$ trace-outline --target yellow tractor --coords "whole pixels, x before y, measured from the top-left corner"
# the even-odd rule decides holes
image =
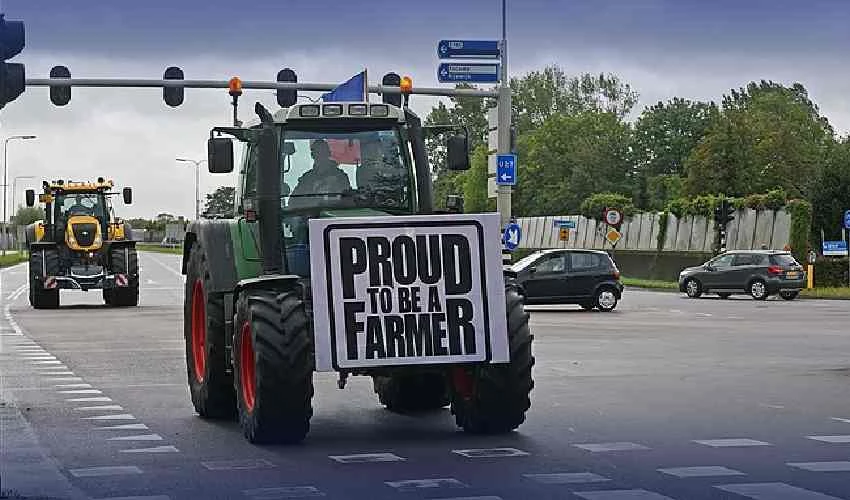
[[[75,289],[79,290],[102,289],[104,302],[110,306],[138,306],[139,288],[138,257],[129,225],[115,217],[110,197],[119,193],[113,191],[114,181],[98,178],[96,182],[67,182],[60,180],[43,182],[43,190],[37,200],[44,205],[44,218],[29,225],[26,231],[29,253],[29,299],[32,306],[38,309],[59,307],[59,289]],[[126,186],[122,191],[124,204],[132,204],[132,189]],[[26,190],[26,204],[31,207],[36,203],[35,190]]]

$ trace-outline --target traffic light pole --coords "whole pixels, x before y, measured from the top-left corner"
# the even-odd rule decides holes
[[[507,67],[508,62],[507,53],[506,24],[506,0],[502,0],[502,25],[500,45],[500,55],[501,59],[500,70],[500,84],[498,89],[497,106],[497,126],[498,142],[497,153],[502,154],[511,154],[511,93]],[[497,184],[497,211],[500,215],[501,227],[504,228],[511,220],[511,208],[512,186]]]

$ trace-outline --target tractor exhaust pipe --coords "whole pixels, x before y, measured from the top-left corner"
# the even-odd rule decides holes
[[[278,144],[277,137],[273,127],[266,125],[259,130],[258,153],[257,182],[257,201],[259,232],[262,257],[262,271],[264,275],[282,274],[284,270],[283,265],[283,256],[281,240],[280,213],[281,195],[279,165]]]

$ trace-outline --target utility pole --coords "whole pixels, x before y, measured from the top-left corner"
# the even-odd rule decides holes
[[[200,206],[199,183],[199,179],[200,165],[208,160],[203,160],[197,161],[189,159],[183,158],[177,158],[176,161],[181,162],[194,164],[196,172],[195,181],[195,220],[200,220]]]
[[[500,47],[500,84],[498,90],[497,104],[498,122],[497,128],[498,138],[498,154],[511,154],[511,94],[508,73],[507,43],[506,30],[506,0],[501,1],[501,22],[502,20]],[[511,220],[511,204],[512,186],[506,185],[497,185],[497,210],[500,214],[501,225],[503,229]]]
[[[7,154],[9,142],[13,140],[26,140],[35,139],[36,135],[18,135],[7,137],[4,141],[4,158],[3,193],[3,245],[2,254],[5,255],[8,248],[8,236],[7,207],[7,202],[8,180],[7,182],[8,167]]]

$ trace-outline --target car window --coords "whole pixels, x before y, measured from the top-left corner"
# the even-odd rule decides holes
[[[581,252],[570,253],[571,270],[575,271],[579,271],[593,269],[599,267],[601,264],[598,254]]]
[[[729,267],[732,261],[736,254],[725,254],[714,259],[709,263],[714,267]]]
[[[775,265],[786,266],[799,266],[799,264],[794,258],[791,254],[775,254],[771,256],[771,259]]]
[[[565,260],[563,255],[551,255],[536,266],[536,271],[539,273],[555,273],[564,272],[565,268]]]
[[[764,259],[764,255],[760,254],[737,254],[733,260],[732,266],[746,266],[759,265],[763,263]]]

